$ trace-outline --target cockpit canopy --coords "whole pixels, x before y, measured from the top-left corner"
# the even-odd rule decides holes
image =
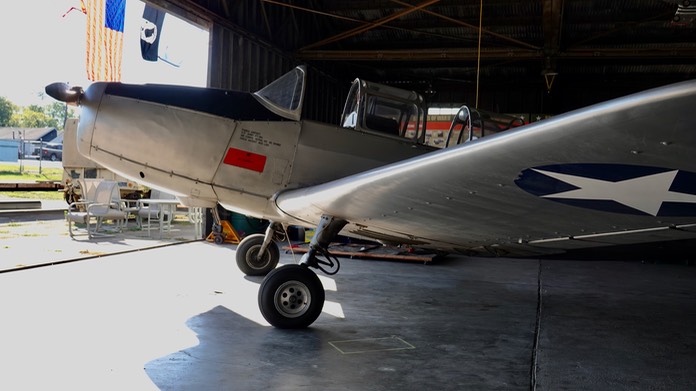
[[[306,68],[303,66],[298,66],[292,70],[253,94],[256,99],[265,107],[274,113],[284,118],[292,120],[299,121],[301,117],[306,81]]]
[[[376,132],[404,138],[417,142],[423,142],[425,138],[426,114],[422,96],[415,92],[396,88],[366,81],[359,79],[355,79],[348,95],[341,119],[342,127],[365,131]]]

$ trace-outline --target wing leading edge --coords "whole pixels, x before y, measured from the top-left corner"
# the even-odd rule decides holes
[[[313,225],[321,215],[337,216],[350,222],[341,233],[392,242],[410,244],[450,251],[520,255],[548,254],[570,249],[696,238],[696,179],[696,132],[696,119],[689,113],[696,104],[696,81],[689,81],[642,92],[578,110],[514,130],[312,187],[286,191],[276,196],[276,204],[284,213]]]

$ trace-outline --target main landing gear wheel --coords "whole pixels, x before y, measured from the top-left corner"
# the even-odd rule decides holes
[[[263,254],[258,254],[261,248],[265,238],[265,234],[253,234],[244,238],[239,244],[236,251],[236,259],[237,265],[241,271],[247,275],[253,276],[266,275],[277,266],[280,256],[278,247],[274,242],[270,242]]]
[[[266,276],[259,289],[258,300],[259,307],[265,319],[274,327],[288,329],[306,328],[315,321],[321,313],[325,299],[325,291],[317,275],[305,266],[301,265],[286,265],[274,270]]]

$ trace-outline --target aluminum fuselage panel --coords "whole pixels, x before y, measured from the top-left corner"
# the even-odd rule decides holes
[[[177,195],[187,204],[211,207],[218,202],[228,209],[256,217],[297,223],[297,219],[280,214],[271,199],[280,191],[319,184],[432,151],[430,147],[419,145],[397,137],[356,131],[314,121],[260,120],[238,121],[218,115],[141,99],[131,96],[109,94],[108,83],[96,83],[86,92],[80,124],[78,148],[82,154],[125,177],[148,186],[161,189]],[[137,90],[133,87],[125,90],[133,96]]]

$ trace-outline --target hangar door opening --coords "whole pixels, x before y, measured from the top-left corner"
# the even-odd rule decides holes
[[[155,28],[153,24],[145,22],[144,13],[146,5],[143,1],[126,1],[126,11],[124,27],[123,59],[122,68],[122,82],[138,84],[149,83],[183,85],[201,87],[206,87],[208,78],[209,34],[209,26],[194,24],[168,11],[152,6],[148,7],[150,12],[159,11],[163,17],[160,27]],[[158,38],[157,52],[149,57],[154,60],[144,60],[141,45],[144,37],[146,41]]]

